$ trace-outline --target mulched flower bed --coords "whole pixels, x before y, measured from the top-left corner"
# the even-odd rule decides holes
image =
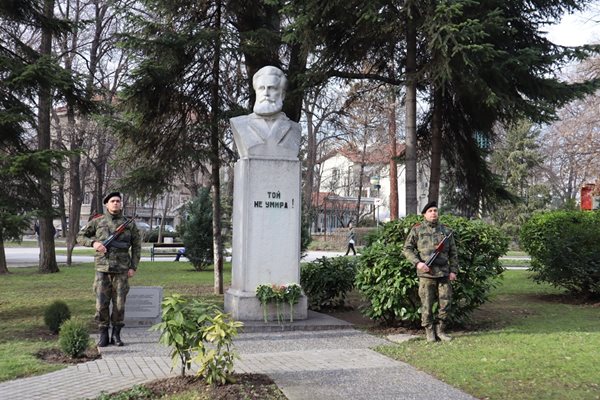
[[[92,348],[89,348],[82,357],[78,358],[73,358],[69,356],[64,353],[59,349],[55,348],[43,349],[37,352],[36,355],[38,358],[43,360],[49,363],[60,364],[74,365],[75,364],[83,363],[101,358],[101,356],[96,347]]]

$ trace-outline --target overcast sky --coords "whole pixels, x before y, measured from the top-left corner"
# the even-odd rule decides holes
[[[559,24],[547,27],[548,37],[553,43],[568,46],[575,46],[592,43],[600,43],[600,0],[594,2],[585,12],[569,15],[565,15]]]

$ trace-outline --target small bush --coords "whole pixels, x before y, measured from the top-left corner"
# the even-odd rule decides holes
[[[552,212],[536,214],[524,224],[520,234],[520,241],[523,248],[531,257],[531,270],[535,273],[534,280],[538,282],[546,282],[558,287],[564,288],[574,294],[584,297],[592,297],[600,295],[600,228],[600,212],[568,211],[554,211]]]
[[[179,227],[181,232],[181,236],[186,250],[186,256],[197,271],[200,271],[206,266],[210,265],[213,261],[213,238],[212,215],[212,202],[209,188],[201,188],[197,196],[182,209],[182,215],[185,221]]]
[[[71,313],[69,308],[65,302],[60,300],[56,300],[47,307],[44,314],[44,319],[45,325],[49,328],[52,333],[57,334],[59,330],[62,323],[67,320],[71,317]]]
[[[79,358],[83,356],[89,345],[90,341],[90,335],[85,323],[76,319],[70,319],[62,323],[59,336],[59,346],[63,352],[73,358]]]
[[[127,390],[117,393],[109,394],[111,393],[102,392],[95,400],[133,400],[150,399],[154,395],[153,391],[142,385],[134,385],[131,389]]]
[[[327,258],[323,257],[310,263],[303,264],[301,268],[300,279],[302,287],[308,299],[310,309],[315,310],[343,306],[347,292],[350,292],[354,286],[354,282],[356,266],[356,257],[343,257]]]
[[[172,296],[166,297],[162,303],[162,322],[153,326],[150,330],[161,331],[160,343],[171,347],[171,355],[174,366],[179,359],[181,376],[185,376],[186,370],[190,369],[193,361],[197,361],[200,367],[198,373],[208,383],[212,385],[224,384],[230,380],[233,373],[233,363],[235,356],[233,349],[233,339],[244,324],[240,322],[232,320],[228,314],[224,314],[215,306],[195,299],[189,300],[178,294],[173,294]]]
[[[403,251],[404,241],[414,223],[420,220],[421,216],[410,216],[403,219],[386,223],[380,231],[378,239],[370,246],[364,249],[359,261],[355,286],[370,303],[363,311],[369,317],[389,325],[402,321],[408,324],[417,324],[420,319],[420,299],[418,295],[418,280],[415,267],[404,258]],[[496,228],[481,221],[473,221],[446,215],[441,217],[441,222],[454,231],[459,255],[459,272],[457,280],[452,284],[454,292],[450,317],[451,322],[464,322],[473,311],[487,300],[490,291],[495,285],[495,280],[503,270],[498,258],[507,252],[508,238]]]
[[[154,243],[158,242],[158,238],[159,230],[158,228],[153,229],[153,230],[146,232],[145,241],[150,243]],[[176,238],[180,235],[176,232],[168,232],[164,231],[162,235],[164,241],[164,238]]]

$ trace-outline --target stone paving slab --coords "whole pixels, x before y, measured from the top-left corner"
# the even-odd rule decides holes
[[[148,380],[144,377],[136,377],[113,374],[106,375],[94,373],[85,373],[72,366],[62,370],[36,377],[25,378],[7,382],[0,384],[0,400],[77,400],[97,397],[103,392],[113,392],[128,388]]]
[[[235,370],[238,372],[268,374],[282,372],[316,371],[362,369],[385,367],[392,367],[396,365],[396,362],[384,356],[369,349],[361,349],[341,350],[337,349],[335,350],[293,351],[292,352],[260,353],[246,354],[242,355],[235,365]]]
[[[159,379],[173,374],[171,360],[165,357],[117,357],[113,358],[109,358],[92,361],[74,366],[78,371],[86,373],[94,373],[104,375],[123,376],[150,379]]]
[[[380,368],[323,370],[319,371],[283,372],[269,374],[289,400],[425,400],[477,400],[471,396],[403,363],[394,362],[395,366],[388,366]]]

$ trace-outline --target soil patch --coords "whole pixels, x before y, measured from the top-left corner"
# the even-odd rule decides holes
[[[574,305],[583,305],[596,307],[600,306],[599,297],[585,297],[577,296],[569,294],[545,294],[547,295],[529,296],[531,298],[537,299],[548,302],[565,304]]]
[[[63,364],[72,365],[86,362],[95,360],[101,358],[101,356],[96,347],[92,347],[87,350],[82,357],[78,358],[73,358],[67,355],[57,348],[43,349],[36,353],[36,357],[45,361],[49,363],[56,364]]]
[[[33,328],[26,331],[20,331],[13,334],[13,338],[23,340],[28,340],[51,341],[56,340],[57,335],[52,333],[46,328]]]
[[[234,382],[225,385],[212,387],[208,385],[202,380],[195,377],[188,376],[184,377],[175,377],[153,381],[142,385],[148,390],[143,397],[135,397],[141,399],[160,399],[190,391],[194,393],[194,399],[229,400],[247,399],[250,400],[283,400],[288,399],[268,376],[260,374],[233,374]],[[115,399],[121,393],[128,392],[125,391],[114,394]]]
[[[421,331],[418,326],[385,326],[376,321],[372,320],[364,315],[360,310],[362,303],[358,298],[351,298],[346,301],[344,306],[336,308],[320,311],[333,317],[352,323],[355,328],[365,330],[372,334],[386,336],[386,335],[401,334],[419,335]]]

